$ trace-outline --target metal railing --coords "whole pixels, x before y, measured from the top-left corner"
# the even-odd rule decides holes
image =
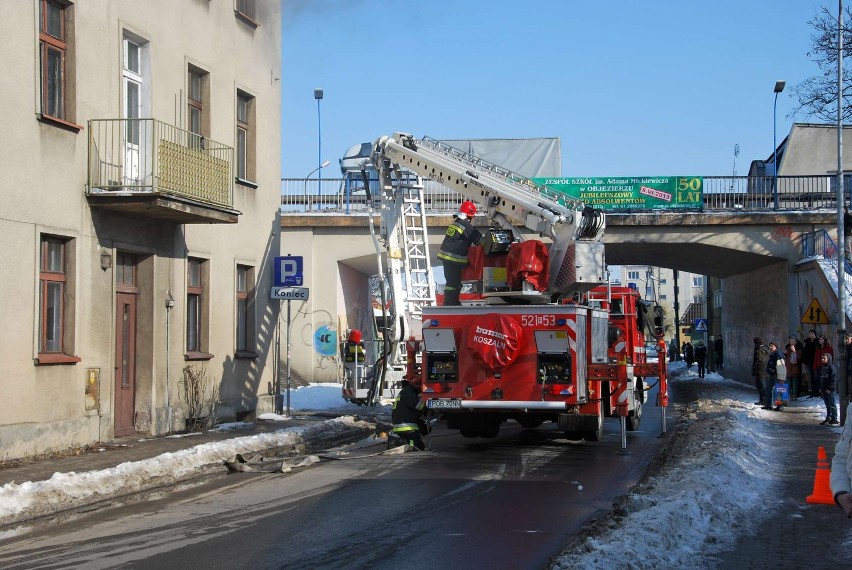
[[[803,259],[817,256],[821,256],[827,260],[832,261],[836,267],[838,255],[838,247],[830,236],[827,231],[822,229],[804,234],[800,237],[801,249],[801,255]],[[848,259],[844,259],[844,269],[846,274],[852,275],[852,265]]]
[[[362,181],[340,178],[322,179],[320,188],[316,179],[287,178],[282,180],[281,214],[292,214],[309,212],[320,213],[366,213],[368,206]],[[774,191],[774,176],[749,177],[703,177],[702,205],[694,210],[705,211],[775,211],[776,195]],[[807,176],[778,176],[778,211],[813,210],[825,210],[836,209],[836,195],[834,177],[823,175]],[[427,214],[443,214],[455,211],[460,203],[466,199],[463,195],[431,180],[425,180],[424,198]],[[370,186],[374,210],[378,211],[377,180],[370,180]],[[633,210],[620,208],[617,213],[628,213],[632,211],[648,211],[644,209]]]
[[[89,147],[88,180],[88,192],[92,194],[108,192],[137,193],[153,193],[176,196],[210,204],[233,207],[233,148],[155,119],[93,119],[88,122]]]

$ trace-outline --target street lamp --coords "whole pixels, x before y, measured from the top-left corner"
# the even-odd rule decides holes
[[[773,171],[774,183],[774,209],[779,210],[779,201],[777,184],[778,156],[778,152],[776,140],[776,120],[777,100],[778,94],[783,92],[786,82],[782,80],[780,81],[776,81],[774,89],[775,94],[773,112],[773,159],[774,167]]]
[[[307,206],[309,206],[308,210],[312,209],[308,199],[307,183],[313,173],[319,171],[323,168],[329,166],[330,161],[326,160],[320,164],[320,166],[313,170],[305,177],[304,184],[304,188],[305,202]]]
[[[318,193],[321,197],[321,169],[324,165],[321,162],[321,126],[320,103],[324,94],[323,89],[319,88],[314,88],[314,97],[317,102],[318,132],[318,164],[321,165],[317,168],[318,176]]]

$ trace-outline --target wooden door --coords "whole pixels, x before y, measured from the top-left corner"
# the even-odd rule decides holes
[[[116,328],[115,332],[116,344],[115,368],[114,409],[114,432],[115,436],[134,434],[135,382],[136,356],[135,352],[136,334],[136,294],[118,292],[116,306]]]

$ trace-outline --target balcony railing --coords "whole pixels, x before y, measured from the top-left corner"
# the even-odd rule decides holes
[[[231,208],[233,204],[233,177],[232,172],[233,148],[154,119],[103,119],[88,121],[89,155],[88,190],[89,194],[110,193],[144,193],[178,197],[201,203]]]
[[[833,177],[824,175],[808,176],[779,176],[777,180],[778,192],[776,209],[775,178],[771,176],[751,177],[703,177],[703,203],[699,209],[703,211],[760,211],[823,210],[836,209],[836,192]],[[316,179],[302,179],[288,178],[282,180],[281,214],[312,213],[363,213],[367,211],[368,204],[363,182],[359,180],[336,178],[322,179],[320,185]],[[442,214],[454,211],[466,197],[434,181],[426,180],[424,195],[427,214]],[[377,180],[369,180],[374,210],[378,212],[377,189]],[[634,211],[629,209],[618,209],[618,214]]]

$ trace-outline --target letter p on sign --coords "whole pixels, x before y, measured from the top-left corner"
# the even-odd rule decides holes
[[[274,275],[274,285],[280,287],[302,286],[303,282],[303,256],[282,256],[275,258]]]

